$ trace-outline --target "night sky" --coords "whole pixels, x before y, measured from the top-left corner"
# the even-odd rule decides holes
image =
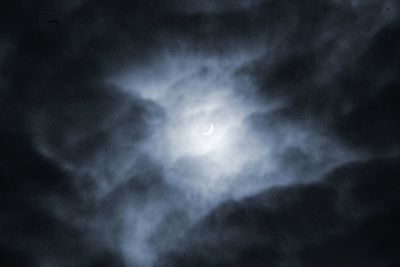
[[[400,3],[396,0],[144,0],[104,0],[38,1],[12,0],[0,2],[0,265],[6,267],[314,267],[400,267]]]

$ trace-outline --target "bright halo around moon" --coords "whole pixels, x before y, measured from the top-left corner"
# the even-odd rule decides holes
[[[218,71],[213,68],[199,68],[198,70],[185,75],[166,86],[159,84],[143,89],[143,98],[148,98],[161,105],[164,109],[166,116],[163,126],[150,144],[154,146],[159,145],[151,150],[160,152],[160,156],[168,165],[181,169],[185,166],[190,165],[192,170],[196,170],[196,174],[186,174],[192,177],[202,175],[197,181],[204,181],[205,177],[212,180],[223,176],[236,174],[244,166],[258,156],[254,151],[258,146],[252,137],[252,133],[247,127],[245,123],[246,118],[256,109],[256,105],[247,103],[241,98],[237,96],[231,78],[227,73]],[[198,169],[208,170],[203,175]]]
[[[234,179],[240,179],[240,173],[260,159],[267,152],[260,149],[259,139],[246,122],[250,115],[259,110],[257,103],[253,99],[236,92],[241,88],[237,88],[231,75],[234,71],[229,69],[231,65],[227,63],[228,67],[218,66],[199,66],[190,71],[186,68],[174,70],[170,76],[161,71],[159,76],[164,79],[149,84],[131,83],[131,87],[140,89],[137,93],[145,99],[149,99],[161,107],[165,116],[162,123],[155,128],[155,132],[144,146],[158,162],[162,162],[165,169],[167,181],[185,190],[190,188],[190,192],[195,192],[204,197],[218,196],[221,192],[228,191],[234,184]]]
[[[211,153],[215,154],[220,153],[223,151],[231,140],[232,136],[230,130],[234,124],[230,121],[222,122],[222,120],[217,124],[209,121],[208,119],[201,118],[201,113],[188,117],[190,118],[182,118],[175,122],[170,122],[167,128],[167,136],[169,140],[170,150],[174,158],[178,158],[184,156],[201,156],[203,157]],[[215,117],[219,117],[216,114]]]

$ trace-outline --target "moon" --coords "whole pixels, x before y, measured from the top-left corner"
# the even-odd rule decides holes
[[[214,125],[212,123],[209,125],[209,129],[207,131],[203,132],[202,131],[202,135],[206,135],[207,136],[212,134],[214,130]]]

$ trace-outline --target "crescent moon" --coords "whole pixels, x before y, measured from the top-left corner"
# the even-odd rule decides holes
[[[210,129],[202,133],[204,135],[211,135],[213,133],[214,129],[214,125],[211,123],[209,128]]]

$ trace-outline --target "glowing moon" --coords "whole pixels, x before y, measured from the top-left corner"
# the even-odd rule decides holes
[[[202,131],[202,135],[206,135],[207,136],[212,134],[214,130],[214,125],[212,123],[209,125],[209,129],[207,131],[203,132]]]

